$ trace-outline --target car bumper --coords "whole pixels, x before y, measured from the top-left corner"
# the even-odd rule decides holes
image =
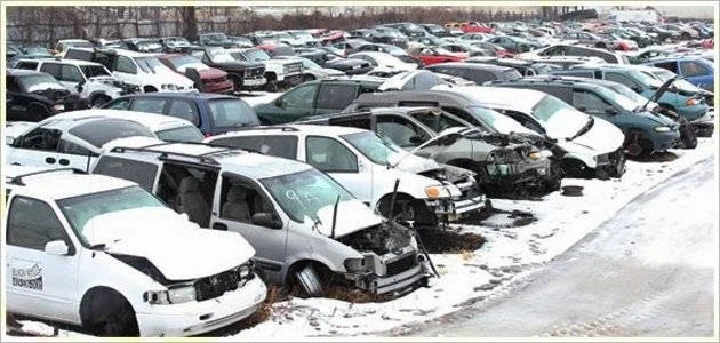
[[[653,151],[664,151],[676,147],[680,142],[680,133],[676,130],[675,132],[663,133],[658,133],[654,135],[651,139],[653,144]]]
[[[611,176],[619,177],[623,175],[625,171],[625,163],[626,161],[623,147],[620,147],[619,149],[610,153],[602,154],[597,156],[597,169],[604,169],[608,171]]]
[[[256,311],[262,304],[266,296],[266,287],[264,283],[258,276],[248,281],[246,285],[219,297],[201,302],[192,302],[168,305],[151,305],[150,312],[139,312],[136,315],[141,336],[184,336],[205,333],[231,324],[248,317]]]
[[[698,137],[711,137],[713,133],[714,129],[714,111],[709,111],[701,118],[697,120],[690,122],[690,125],[696,130]]]
[[[242,79],[241,81],[241,85],[239,85],[241,89],[254,89],[261,88],[265,86],[267,81],[266,78],[262,77],[260,78]]]
[[[427,200],[425,202],[427,207],[432,209],[435,215],[450,222],[454,222],[473,213],[480,211],[483,207],[487,198],[484,194],[476,197],[461,199],[449,199]]]
[[[402,272],[389,276],[379,276],[371,274],[357,281],[356,286],[370,293],[377,294],[385,294],[410,290],[416,287],[420,284],[426,284],[430,276],[429,271],[430,269],[426,261],[416,262],[414,266]]]

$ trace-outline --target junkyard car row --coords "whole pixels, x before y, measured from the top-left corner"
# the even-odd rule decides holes
[[[22,316],[80,327],[95,335],[191,335],[209,332],[249,317],[263,305],[269,285],[292,288],[302,296],[323,296],[329,287],[340,286],[378,295],[400,296],[430,283],[435,271],[421,238],[423,230],[437,230],[478,217],[492,198],[536,198],[560,190],[562,178],[623,178],[626,156],[635,159],[672,149],[695,149],[698,137],[711,137],[714,131],[712,27],[701,23],[652,25],[633,23],[593,26],[570,23],[465,23],[438,24],[397,23],[346,32],[322,30],[263,31],[232,38],[222,33],[201,33],[193,43],[181,37],[113,40],[62,39],[50,49],[14,43],[8,45],[6,145],[3,149],[7,206],[8,311]],[[259,89],[282,93],[269,102],[250,106],[244,96]]]

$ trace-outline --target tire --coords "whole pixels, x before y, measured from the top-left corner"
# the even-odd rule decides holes
[[[28,116],[27,116],[30,121],[38,122],[43,120],[48,117],[48,113],[47,109],[43,106],[39,104],[31,104],[28,108]]]
[[[311,264],[306,264],[306,265],[293,273],[294,280],[303,296],[310,297],[316,297],[324,294],[324,290],[321,277],[315,267]]]
[[[588,174],[586,166],[580,161],[573,159],[569,159],[567,160],[562,160],[561,165],[561,169],[564,176],[576,178],[586,178]]]
[[[134,310],[125,298],[115,292],[101,291],[94,293],[88,301],[91,303],[81,305],[81,311],[84,310],[88,311],[82,325],[96,335],[110,337],[126,337],[139,336],[139,331],[136,316]]]
[[[398,221],[407,222],[412,222],[416,225],[428,226],[437,224],[437,220],[433,212],[432,214],[423,201],[411,197],[406,195],[398,195],[396,199],[392,216],[390,212],[390,204],[392,195],[387,195],[377,203],[377,212],[386,217],[395,216]]]

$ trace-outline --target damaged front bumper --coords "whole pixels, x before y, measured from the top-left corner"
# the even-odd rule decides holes
[[[487,197],[483,194],[472,198],[443,199],[431,200],[426,200],[425,203],[428,208],[432,209],[434,214],[442,219],[446,219],[446,221],[453,222],[470,215],[473,213],[478,212],[483,208]]]
[[[519,162],[510,163],[500,162],[485,164],[486,173],[488,176],[487,184],[491,184],[497,186],[518,186],[523,187],[543,185],[551,173],[552,163],[550,159],[545,159],[541,160],[527,160]]]
[[[411,291],[420,286],[426,286],[430,277],[431,277],[429,263],[422,255],[414,251],[409,253],[397,255],[390,254],[382,256],[378,256],[373,254],[365,256],[366,260],[375,260],[372,261],[375,272],[368,272],[344,273],[345,278],[353,282],[355,287],[370,293],[375,294],[405,293]]]
[[[690,125],[694,128],[696,132],[698,137],[712,137],[714,129],[714,110],[710,110],[702,117],[694,121],[690,121]]]

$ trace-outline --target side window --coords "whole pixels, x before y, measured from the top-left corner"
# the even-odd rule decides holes
[[[60,141],[58,150],[60,153],[73,154],[88,156],[93,154],[88,149],[83,146],[65,139],[61,138]]]
[[[125,159],[108,156],[103,156],[98,161],[92,173],[116,177],[137,183],[148,192],[152,192],[154,182],[158,167],[152,163]]]
[[[16,80],[14,76],[6,75],[6,86],[8,90],[18,92],[22,92],[22,91],[18,86]]]
[[[385,116],[378,116],[377,129],[378,135],[386,137],[393,141],[396,144],[402,147],[414,147],[419,145],[428,140],[427,134],[411,123],[401,118],[396,118]]]
[[[317,90],[317,84],[314,85],[302,86],[294,89],[286,94],[281,98],[281,104],[288,108],[313,109],[313,104]]]
[[[44,128],[37,128],[32,130],[23,137],[19,148],[34,150],[49,151],[57,151],[59,140],[60,132],[56,130],[51,130]]]
[[[140,97],[135,99],[132,105],[132,110],[134,111],[154,113],[163,114],[163,110],[165,105],[167,101],[165,98],[153,97],[148,97],[146,98]]]
[[[658,63],[654,65],[657,67],[659,67],[673,72],[677,74],[678,72],[678,66],[677,62],[661,62],[663,63]]]
[[[454,127],[465,126],[458,121],[451,118],[446,115],[440,114],[433,114],[429,112],[418,112],[420,113],[411,114],[412,116],[426,126],[438,132],[450,127]]]
[[[128,110],[130,106],[131,99],[129,98],[125,98],[123,99],[118,99],[112,102],[103,108],[109,109],[116,110]]]
[[[321,85],[318,95],[317,104],[317,109],[328,110],[336,110],[341,111],[351,103],[355,99],[356,91],[356,87],[352,85]]]
[[[281,136],[263,136],[258,151],[261,153],[288,159],[296,159],[297,153],[298,138],[295,136],[290,136],[285,135]]]
[[[197,107],[195,104],[188,101],[180,100],[174,100],[171,104],[167,114],[174,117],[187,120],[191,122],[196,126],[200,126],[200,118]],[[162,111],[162,106],[160,106],[160,111]],[[163,113],[161,112],[155,112],[158,113]]]
[[[450,106],[442,106],[441,108],[442,110],[452,114],[474,125],[483,126],[483,124],[476,119],[475,118],[472,114],[465,110],[458,108]]]
[[[222,186],[220,204],[220,217],[237,222],[251,223],[252,216],[257,213],[266,213],[275,214],[271,203],[259,193],[257,189],[231,176],[222,176]]]
[[[51,75],[55,78],[59,80],[61,79],[61,65],[54,63],[43,63],[40,67],[39,71],[47,73]]]
[[[305,153],[306,155],[306,162],[321,171],[328,173],[355,173],[359,172],[357,156],[345,146],[333,138],[313,136],[307,136],[306,141]]]
[[[74,65],[62,65],[62,73],[61,80],[65,81],[74,82],[81,82],[85,79],[84,78],[80,71],[78,67]]]
[[[573,105],[580,111],[585,112],[589,114],[604,114],[609,105],[605,100],[594,94],[583,90],[575,90],[573,94]]]
[[[622,74],[614,72],[606,72],[606,80],[608,80],[618,82],[630,88],[639,87],[639,85],[633,80]]]
[[[693,61],[687,62],[680,62],[681,73],[684,77],[689,77],[708,74],[709,73],[708,69],[704,66],[698,63]]]
[[[545,93],[556,97],[566,102],[570,102],[572,96],[571,89],[567,87],[547,86],[548,87],[543,87],[536,89]]]
[[[34,199],[16,196],[13,200],[8,213],[7,232],[7,244],[13,246],[44,251],[46,243],[56,240],[64,240],[66,244],[71,245],[63,226],[56,216],[55,211],[46,203],[42,201]]]
[[[115,71],[127,73],[136,74],[137,72],[137,67],[130,57],[123,56],[118,56],[116,61],[115,70]]]
[[[16,69],[29,70],[37,70],[38,63],[36,62],[28,62],[22,61],[24,62],[18,62],[15,66],[14,68]]]

